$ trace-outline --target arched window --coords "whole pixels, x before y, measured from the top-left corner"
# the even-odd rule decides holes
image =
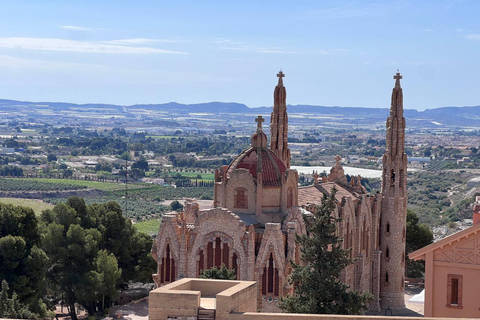
[[[232,268],[235,272],[237,281],[239,278],[240,280],[239,273],[238,264],[237,262],[238,258],[236,253],[233,253],[232,258]]]
[[[176,269],[175,271],[175,261],[172,256],[169,243],[167,244],[164,252],[164,256],[162,257],[161,262],[159,267],[160,269],[160,283],[167,283],[175,281],[176,277],[175,276]]]
[[[393,188],[395,181],[395,170],[393,169],[391,169],[391,185]]]
[[[389,275],[387,271],[385,277],[385,282],[388,283],[389,281]]]
[[[227,242],[222,241],[222,238],[217,236],[213,240],[208,242],[207,246],[207,250],[206,257],[207,264],[206,268],[209,269],[213,267],[219,268],[223,263],[228,269],[230,266],[230,248]],[[203,254],[203,250],[198,253],[201,254],[199,258],[204,259],[206,258],[202,256]],[[236,262],[236,258],[234,256],[232,264]],[[236,256],[236,254],[233,255]]]
[[[388,222],[386,225],[386,228],[387,236],[390,232],[390,225]]]
[[[400,169],[399,176],[400,174],[399,179],[399,187],[403,187],[403,182],[404,178],[403,169]]]
[[[203,272],[204,268],[204,254],[203,250],[200,250],[199,253],[198,271],[198,275],[196,276],[198,276]]]
[[[387,246],[386,251],[386,255],[385,253],[387,260],[389,257],[389,249]]]
[[[279,296],[279,272],[275,265],[273,257],[273,253],[270,253],[270,256],[263,270],[262,281],[262,294],[265,295],[271,294],[275,296]]]
[[[289,187],[287,191],[287,208],[289,208],[293,207],[294,200],[293,197],[294,197],[293,192],[293,188],[291,187]]]
[[[246,189],[244,188],[237,188],[235,189],[234,202],[234,207],[237,208],[248,208],[248,193]]]

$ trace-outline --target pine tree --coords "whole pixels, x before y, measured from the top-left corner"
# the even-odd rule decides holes
[[[236,280],[236,275],[234,270],[231,270],[227,268],[225,264],[222,263],[221,267],[220,268],[214,267],[205,270],[201,272],[200,277],[200,278],[213,279],[232,280]]]
[[[302,264],[293,263],[293,270],[290,281],[294,286],[294,294],[283,298],[279,306],[284,312],[295,313],[326,314],[358,314],[367,308],[366,303],[372,298],[370,293],[362,294],[352,290],[340,280],[341,271],[353,262],[349,257],[349,250],[342,249],[342,239],[336,233],[336,225],[340,220],[331,215],[336,205],[335,197],[336,189],[332,189],[330,196],[324,194],[321,205],[317,207],[312,217],[305,219],[307,235],[297,236],[296,241],[300,246]]]

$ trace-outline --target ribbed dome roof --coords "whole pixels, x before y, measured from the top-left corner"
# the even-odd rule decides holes
[[[282,161],[277,157],[273,151],[265,147],[259,148],[250,147],[244,151],[232,161],[227,170],[227,177],[230,177],[231,173],[236,169],[241,169],[239,168],[247,169],[254,178],[257,179],[257,172],[261,171],[262,177],[262,182],[263,186],[282,186],[282,176],[285,172],[286,168]]]
[[[282,177],[286,171],[286,167],[280,158],[271,150],[267,148],[267,136],[263,133],[262,126],[263,119],[262,116],[258,116],[256,120],[257,124],[257,130],[251,135],[251,147],[245,150],[233,160],[227,169],[227,176],[229,179],[234,169],[248,169],[253,178],[257,180],[258,171],[262,173],[262,186],[282,186]]]

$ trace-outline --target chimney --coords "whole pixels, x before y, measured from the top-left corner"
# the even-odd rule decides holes
[[[473,225],[480,223],[480,196],[477,196],[474,204],[473,213]]]

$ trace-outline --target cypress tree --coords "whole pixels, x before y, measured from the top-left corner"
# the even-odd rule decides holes
[[[279,306],[284,312],[295,313],[326,314],[358,314],[368,308],[366,304],[373,296],[369,293],[361,294],[352,290],[340,280],[341,271],[353,262],[349,257],[349,250],[342,249],[342,238],[336,234],[336,226],[340,219],[334,217],[333,212],[336,206],[335,194],[337,189],[332,189],[330,196],[324,194],[321,205],[317,206],[312,216],[305,219],[307,235],[297,236],[296,242],[300,245],[301,258],[302,264],[292,263],[293,269],[290,281],[294,286],[294,294],[283,298]]]

